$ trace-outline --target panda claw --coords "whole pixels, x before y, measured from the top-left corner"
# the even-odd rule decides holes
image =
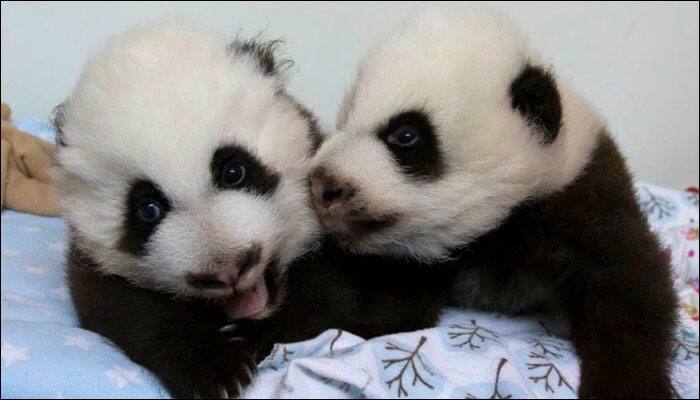
[[[235,330],[239,327],[238,326],[237,324],[228,324],[219,329],[219,332],[230,332]]]

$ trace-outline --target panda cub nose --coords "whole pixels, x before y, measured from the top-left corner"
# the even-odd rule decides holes
[[[322,199],[324,203],[329,204],[343,197],[344,191],[343,187],[339,185],[334,181],[329,182],[325,182],[322,191]]]
[[[229,287],[234,287],[241,276],[242,276],[253,267],[259,263],[261,256],[261,247],[255,244],[251,249],[247,250],[237,257],[233,259],[227,258],[216,258],[213,263],[216,271],[204,273],[189,273],[186,278],[188,284],[194,288],[203,290],[212,289],[221,289]]]
[[[342,182],[336,178],[330,175],[324,169],[317,169],[311,176],[311,187],[312,195],[316,203],[321,205],[325,208],[330,208],[332,204],[341,203],[349,199],[354,195],[354,190],[350,185],[345,182]]]

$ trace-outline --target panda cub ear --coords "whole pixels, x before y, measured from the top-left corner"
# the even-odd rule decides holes
[[[533,66],[528,64],[510,85],[511,103],[512,107],[520,113],[543,137],[543,144],[551,144],[556,138],[560,130],[562,117],[560,97],[555,80],[551,73],[538,66]]]
[[[291,64],[291,60],[277,60],[276,53],[279,46],[284,43],[280,39],[262,42],[255,39],[241,40],[236,39],[228,46],[228,50],[233,56],[244,55],[248,55],[258,62],[258,68],[263,75],[268,76],[274,76],[279,74],[281,69],[287,65]]]

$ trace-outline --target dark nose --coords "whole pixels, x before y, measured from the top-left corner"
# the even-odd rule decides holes
[[[256,244],[235,258],[220,257],[216,257],[212,263],[216,272],[198,273],[189,273],[186,278],[188,284],[195,288],[204,290],[209,289],[220,289],[230,287],[234,287],[239,278],[260,262],[262,250],[261,246]]]
[[[311,188],[312,194],[317,203],[322,204],[325,208],[329,208],[333,204],[345,201],[351,198],[354,194],[354,190],[349,184],[338,179],[330,175],[323,169],[318,169],[311,176]]]

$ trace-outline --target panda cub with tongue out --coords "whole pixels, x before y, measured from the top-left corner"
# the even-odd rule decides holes
[[[253,347],[222,329],[231,319],[264,319],[277,308],[283,296],[282,283],[289,263],[307,251],[317,236],[318,224],[309,202],[306,178],[318,131],[310,114],[285,92],[284,79],[273,56],[274,44],[240,41],[229,42],[223,36],[180,22],[167,21],[137,28],[114,38],[87,64],[74,91],[56,111],[55,120],[59,142],[55,172],[61,204],[71,237],[67,265],[69,286],[81,326],[106,336],[134,361],[148,367],[174,397],[234,397],[249,382],[256,365]]]

